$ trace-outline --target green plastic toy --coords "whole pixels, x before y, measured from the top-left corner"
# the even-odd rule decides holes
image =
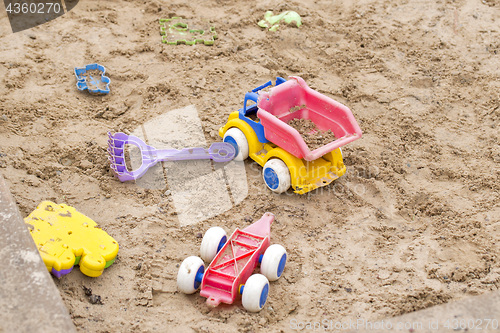
[[[273,11],[267,11],[264,16],[264,20],[258,21],[258,25],[263,28],[269,28],[269,31],[275,31],[279,28],[279,24],[282,20],[287,24],[295,23],[297,27],[300,27],[302,24],[300,15],[294,11],[286,11],[278,15],[273,15]]]
[[[174,17],[167,19],[160,19],[160,33],[162,36],[162,42],[166,44],[173,45],[183,44],[190,45],[194,45],[198,43],[201,43],[205,45],[213,45],[217,36],[214,27],[210,27],[208,31],[201,29],[190,29],[187,22],[181,17]]]

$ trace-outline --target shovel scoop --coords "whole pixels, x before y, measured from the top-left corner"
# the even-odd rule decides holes
[[[108,133],[108,150],[110,166],[117,176],[119,180],[123,182],[140,178],[153,166],[158,162],[165,161],[176,161],[191,160],[210,159],[216,162],[229,162],[235,157],[236,153],[235,149],[231,144],[223,142],[214,143],[207,149],[199,147],[198,148],[170,149],[164,149],[160,150],[148,145],[137,137],[119,132],[114,134]],[[126,144],[131,144],[136,146],[140,149],[142,161],[141,166],[135,170],[128,170],[126,165],[125,150]]]

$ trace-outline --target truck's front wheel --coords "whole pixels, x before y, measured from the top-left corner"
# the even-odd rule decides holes
[[[249,147],[248,142],[244,133],[240,129],[233,127],[228,130],[224,135],[223,141],[231,144],[235,147],[236,151],[236,155],[234,160],[241,161],[245,160],[249,155]]]
[[[274,158],[267,161],[263,169],[263,177],[266,184],[270,190],[276,193],[284,193],[290,188],[291,184],[291,178],[289,170],[285,163],[281,159]]]

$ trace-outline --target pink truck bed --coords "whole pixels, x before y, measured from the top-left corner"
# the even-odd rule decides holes
[[[334,150],[361,137],[362,132],[349,108],[338,102],[308,87],[304,80],[299,77],[292,77],[287,81],[274,87],[267,92],[262,92],[259,97],[257,115],[260,119],[263,126],[266,139],[287,151],[298,158],[313,161]],[[311,152],[299,132],[286,123],[293,119],[308,119],[315,123],[316,127],[321,131],[331,130],[337,139]]]
[[[271,213],[265,213],[259,220],[242,230],[236,229],[205,271],[201,285],[200,295],[207,298],[207,305],[216,306],[221,303],[232,304],[238,295],[240,284],[244,284],[253,272],[258,263],[259,256],[264,253],[270,243],[270,226],[274,220],[274,215]]]

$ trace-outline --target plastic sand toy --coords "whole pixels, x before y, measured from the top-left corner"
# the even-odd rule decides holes
[[[269,291],[269,281],[275,281],[280,278],[286,265],[287,255],[285,248],[277,244],[270,245],[270,226],[274,220],[274,214],[267,212],[257,221],[242,230],[236,229],[228,240],[225,231],[219,227],[212,227],[204,235],[201,245],[201,258],[194,256],[186,258],[180,266],[177,277],[177,286],[180,291],[187,294],[192,294],[201,287],[200,295],[207,298],[207,304],[214,307],[222,303],[231,304],[241,295],[242,306],[249,312],[259,312],[266,303]],[[260,264],[261,274],[253,274],[254,269]],[[210,263],[206,269],[203,261]]]
[[[108,94],[110,91],[109,85],[111,80],[105,76],[105,67],[101,65],[97,64],[90,64],[80,68],[75,68],[75,73],[77,80],[77,88],[81,91],[88,90],[89,93],[97,95],[104,94]]]
[[[104,231],[98,228],[95,222],[72,207],[62,204],[58,204],[48,201],[44,201],[24,220],[28,226],[32,237],[49,272],[59,278],[63,275],[70,273],[74,265],[79,265],[82,273],[91,277],[98,277],[103,273],[104,269],[113,264],[118,253],[119,247],[117,242]]]
[[[280,25],[280,22],[284,21],[287,24],[295,23],[298,29],[302,24],[300,15],[294,11],[286,11],[278,15],[273,15],[273,11],[267,11],[264,16],[264,19],[258,22],[258,25],[263,28],[269,28],[269,31],[277,31]]]
[[[200,29],[195,29],[189,28],[188,23],[181,17],[173,17],[168,19],[160,19],[160,33],[162,36],[162,42],[171,45],[185,44],[188,45],[194,45],[198,43],[206,45],[213,45],[217,37],[214,27],[210,27],[208,30]]]
[[[358,139],[363,135],[349,108],[308,87],[304,80],[298,77],[292,77],[287,81],[282,78],[277,78],[274,88],[271,81],[245,94],[243,108],[230,114],[227,123],[219,129],[219,135],[227,142],[233,144],[237,151],[235,160],[243,160],[249,157],[263,167],[263,178],[268,188],[273,192],[282,193],[292,187],[295,193],[303,194],[322,186],[327,185],[345,173],[346,169],[342,157],[341,146]],[[331,132],[336,139],[317,148],[311,150],[298,130],[288,124],[295,120],[307,120],[317,127],[314,131],[321,133]],[[268,92],[263,90],[270,87]]]
[[[185,148],[180,150],[172,149],[168,149],[158,150],[151,146],[147,145],[142,140],[137,137],[119,132],[114,134],[108,133],[108,150],[110,166],[121,182],[138,179],[143,176],[147,171],[150,168],[160,161],[172,161],[191,160],[210,159],[216,162],[229,162],[236,156],[236,149],[230,144],[222,142],[214,143],[207,149],[201,148]],[[126,165],[125,148],[126,144],[133,144],[141,150],[142,165],[135,170],[128,170]]]

